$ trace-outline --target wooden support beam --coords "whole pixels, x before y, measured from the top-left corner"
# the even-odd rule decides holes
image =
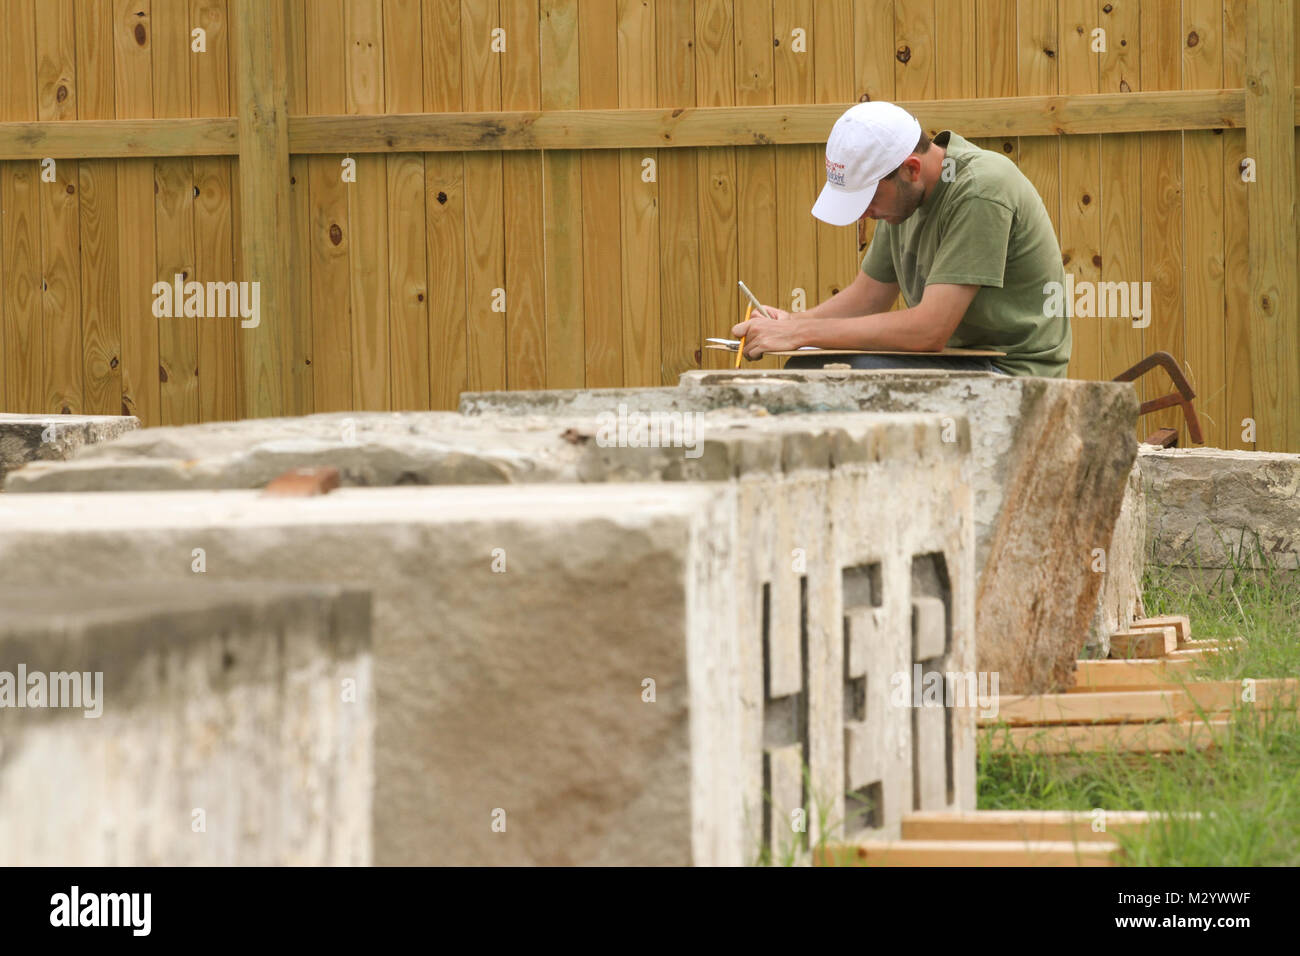
[[[294,154],[682,147],[824,143],[834,121],[851,103],[760,106],[427,113],[288,117],[289,151]],[[1244,90],[1178,90],[1143,93],[1063,95],[904,102],[931,132],[951,127],[970,137],[1042,136],[1239,128],[1245,124],[1247,96]],[[240,155],[241,149],[239,120],[226,117],[0,123],[0,160]],[[258,20],[278,19],[278,0],[275,9],[257,10]],[[284,86],[271,94],[283,100]],[[274,39],[265,33],[259,38],[264,44]],[[239,60],[241,76],[249,69]]]
[[[827,844],[814,852],[814,866],[955,866],[959,867],[1008,866],[1116,866],[1120,848],[1113,842],[1060,842],[921,840],[902,840]]]
[[[1294,11],[1290,0],[1248,0],[1246,7],[1246,148],[1248,160],[1253,160],[1255,181],[1248,184],[1248,255],[1251,291],[1249,329],[1253,398],[1259,451],[1300,452],[1300,319],[1298,315],[1296,264],[1295,167]]]
[[[239,329],[243,362],[242,380],[248,417],[261,417],[294,413],[289,405],[290,367],[283,344],[288,338],[286,324],[297,320],[291,310],[289,172],[287,81],[287,5],[285,0],[236,0],[231,9],[238,76],[240,219],[245,280],[258,283],[260,306],[256,325]]]
[[[984,810],[980,811],[920,811],[904,814],[900,831],[904,840],[930,840],[1052,842],[1113,842],[1114,834],[1135,832],[1163,816],[1142,811],[1107,811],[1103,818],[1087,811]],[[1104,820],[1104,828],[1099,831],[1093,829],[1095,820]]]
[[[645,148],[824,143],[836,119],[853,103],[834,104],[650,109],[533,111],[355,116],[305,116],[291,118],[290,149],[295,153],[468,151],[476,150]],[[958,129],[967,137],[1028,136],[1239,127],[1244,120],[1244,94],[1237,91],[1170,91],[1139,94],[1094,94],[913,102],[899,104],[915,114],[927,130]]]

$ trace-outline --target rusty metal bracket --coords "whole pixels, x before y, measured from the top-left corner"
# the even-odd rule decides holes
[[[1158,366],[1166,370],[1175,388],[1173,393],[1142,403],[1139,410],[1139,416],[1177,405],[1182,409],[1191,440],[1197,444],[1203,444],[1203,436],[1193,404],[1195,393],[1172,355],[1164,351],[1157,351],[1115,377],[1112,381],[1131,382]],[[1165,428],[1158,430],[1147,438],[1147,443],[1170,447],[1177,444],[1177,433]]]

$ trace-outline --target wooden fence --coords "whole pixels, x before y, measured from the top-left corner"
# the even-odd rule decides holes
[[[769,302],[814,304],[852,279],[858,258],[853,230],[828,227],[808,215],[822,180],[821,149],[834,118],[854,100],[900,101],[932,132],[947,127],[1012,157],[1038,188],[1057,227],[1067,268],[1079,279],[1152,283],[1152,321],[1075,318],[1072,377],[1109,378],[1152,350],[1167,349],[1189,368],[1212,446],[1300,451],[1300,341],[1296,281],[1296,16],[1283,0],[425,0],[0,0],[0,378],[4,410],[138,414],[148,425],[348,409],[453,408],[461,390],[671,384],[682,370],[723,361],[700,346],[739,319],[738,277]],[[232,318],[155,317],[153,284],[180,275],[199,282],[251,279],[261,283],[261,325],[248,329]]]

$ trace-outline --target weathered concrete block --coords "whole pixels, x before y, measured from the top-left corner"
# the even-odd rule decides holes
[[[1147,506],[1147,539],[1149,560],[1158,565],[1203,572],[1211,579],[1235,568],[1259,569],[1267,566],[1282,571],[1300,570],[1300,455],[1211,449],[1161,449],[1143,445],[1139,458]]]
[[[970,493],[961,476],[969,444],[964,418],[945,423],[933,416],[754,416],[739,420],[733,413],[704,422],[696,457],[687,457],[682,448],[604,448],[592,420],[568,422],[562,430],[550,419],[495,421],[455,416],[350,416],[359,448],[402,446],[402,473],[373,455],[367,480],[392,480],[407,472],[429,482],[478,480],[607,482],[701,480],[735,491],[739,556],[729,578],[741,599],[733,622],[739,630],[740,716],[743,847],[753,851],[766,835],[777,851],[795,808],[765,799],[796,747],[811,782],[807,794],[798,775],[804,810],[814,801],[807,830],[840,826],[846,793],[872,787],[879,798],[868,825],[896,833],[900,814],[915,807],[913,710],[890,705],[890,677],[910,674],[913,664],[911,632],[912,567],[918,559],[937,556],[945,570],[934,596],[945,599],[949,637],[935,667],[962,673],[974,671],[972,604],[974,585]],[[138,460],[159,466],[167,482],[201,471],[209,481],[264,479],[270,469],[251,464],[276,437],[251,421],[244,437],[223,438],[207,426],[174,431],[162,453],[183,457]],[[948,709],[937,772],[943,778],[944,807],[974,806],[974,715],[972,707]],[[845,621],[859,602],[872,607],[874,663],[844,674]],[[864,719],[868,736],[889,741],[890,763],[845,754],[845,738]],[[321,429],[338,434],[337,417],[314,416],[293,426],[322,449],[327,441]],[[868,717],[846,719],[846,700],[870,670]],[[399,574],[388,590],[378,584],[381,608],[402,585]],[[227,471],[216,463],[226,453],[244,456]],[[352,459],[315,459],[312,464],[340,464],[347,475]],[[401,658],[397,644],[388,654],[381,639],[380,662]],[[74,480],[93,481],[89,458]],[[381,740],[387,706],[380,694]],[[350,552],[339,560],[349,568],[355,561]],[[51,482],[70,470],[50,471]]]
[[[358,865],[370,863],[373,742],[369,595],[332,586],[224,585],[192,579],[144,587],[126,581],[104,588],[75,573],[25,577],[29,586],[0,593],[0,865]],[[55,590],[38,588],[62,577],[78,582]]]
[[[122,569],[165,586],[184,581],[260,581],[269,575],[306,582],[343,580],[374,593],[376,725],[373,816],[374,862],[384,864],[487,863],[742,862],[739,748],[735,707],[734,492],[724,486],[574,487],[344,490],[313,498],[269,498],[251,492],[5,496],[0,507],[0,576],[16,587],[51,582],[65,589],[120,579]],[[193,550],[202,548],[206,571],[200,578],[191,570]],[[262,731],[274,733],[276,715],[262,712]],[[644,699],[646,678],[655,681],[653,703]],[[313,745],[328,748],[336,743],[324,734]]]
[[[463,393],[460,408],[466,414],[553,415],[562,418],[594,414],[622,403],[642,411],[756,408],[774,415],[833,411],[920,412],[970,420],[972,449],[970,478],[974,493],[978,582],[977,637],[980,670],[999,671],[1004,692],[1037,693],[1069,686],[1074,664],[1097,617],[1101,576],[1091,572],[1095,549],[1109,548],[1136,451],[1134,432],[1138,403],[1131,384],[1011,377],[980,373],[824,371],[727,371],[687,371],[679,388]]]
[[[1096,614],[1089,637],[1086,656],[1093,658],[1108,657],[1110,635],[1127,629],[1134,620],[1144,616],[1142,591],[1146,561],[1147,508],[1139,461],[1135,461],[1126,482],[1120,512],[1115,524],[1109,547],[1094,555],[1089,570],[1101,576],[1101,585]]]
[[[0,414],[0,486],[4,482],[6,475],[29,462],[62,460],[70,458],[77,450],[94,443],[108,441],[140,426],[139,420],[131,416]]]

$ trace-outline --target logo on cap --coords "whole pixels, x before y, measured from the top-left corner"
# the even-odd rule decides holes
[[[841,187],[845,186],[845,163],[835,162],[827,158],[825,163],[826,167],[826,177],[828,182]]]

